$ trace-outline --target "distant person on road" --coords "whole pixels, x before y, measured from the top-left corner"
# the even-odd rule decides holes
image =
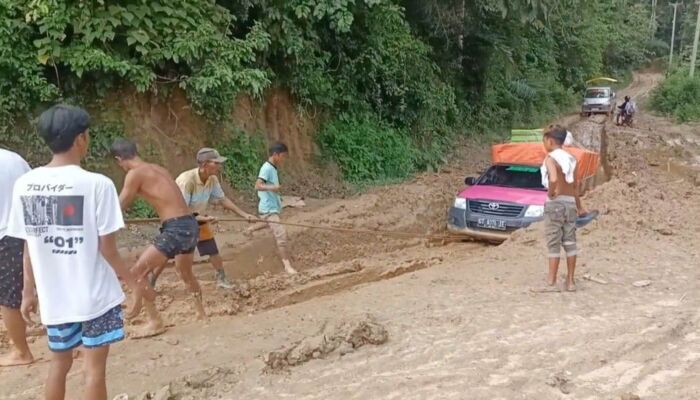
[[[199,230],[197,221],[186,205],[179,188],[170,174],[165,168],[144,161],[139,157],[136,144],[128,139],[118,139],[111,145],[111,154],[119,165],[126,173],[122,190],[119,196],[121,209],[126,210],[139,195],[155,209],[162,223],[159,234],[140,256],[133,269],[139,278],[145,278],[148,273],[165,265],[169,259],[174,258],[181,278],[187,286],[193,298],[198,319],[206,318],[203,306],[201,288],[192,270],[192,259],[181,255],[193,253],[198,241]],[[163,332],[165,328],[158,312],[153,304],[147,301],[146,305],[149,321],[147,326],[140,336],[152,336]],[[142,299],[135,299],[134,306],[128,318],[134,318],[140,311]]]
[[[285,227],[279,223],[282,210],[282,200],[279,193],[281,189],[278,172],[288,155],[288,149],[285,144],[278,142],[269,147],[269,158],[262,166],[260,170],[256,181],[255,188],[258,194],[259,200],[258,212],[261,219],[267,221],[269,227],[273,234],[285,271],[289,274],[295,274],[298,272],[292,267],[287,248],[287,235]]]
[[[545,235],[548,251],[547,255],[549,266],[547,285],[543,291],[559,291],[557,280],[561,249],[565,251],[567,259],[567,276],[565,284],[565,289],[572,292],[576,290],[574,275],[575,273],[577,253],[576,224],[577,217],[586,213],[582,206],[579,194],[578,182],[576,180],[576,157],[562,149],[567,133],[565,128],[558,126],[545,131],[543,142],[548,154],[541,169],[543,186],[548,189],[548,199],[544,205],[545,225]]]
[[[211,224],[216,222],[216,218],[207,215],[206,212],[209,204],[218,204],[227,209],[252,222],[256,219],[253,215],[247,213],[241,209],[229,199],[225,195],[217,176],[221,171],[222,165],[228,159],[221,156],[218,151],[212,148],[203,148],[197,151],[196,160],[199,167],[183,172],[175,179],[187,206],[196,218],[199,224],[199,240],[196,247],[201,256],[208,256],[210,261],[216,272],[217,287],[224,289],[234,289],[233,285],[227,278],[223,265],[223,261],[216,242]],[[193,262],[194,253],[182,255],[181,257],[187,257],[189,263]],[[155,272],[151,283],[155,286],[155,281],[162,268]]]
[[[630,96],[625,96],[624,98],[624,102],[617,108],[621,111],[619,112],[623,112],[626,110],[627,106],[631,99]]]
[[[34,360],[26,340],[26,324],[20,312],[23,287],[23,263],[24,241],[7,235],[7,228],[12,198],[12,189],[17,179],[26,173],[30,171],[30,167],[22,157],[11,151],[0,149],[0,168],[3,172],[0,176],[0,185],[3,189],[0,195],[0,313],[12,345],[10,353],[0,359],[0,367],[31,364]]]
[[[106,176],[84,170],[79,166],[89,149],[89,115],[85,110],[76,107],[57,105],[42,113],[38,122],[38,132],[53,154],[50,164],[26,173],[16,180],[7,230],[7,235],[25,240],[24,267],[24,282],[21,311],[26,321],[32,323],[31,316],[40,307],[41,321],[47,328],[48,346],[52,353],[45,391],[45,399],[65,399],[66,377],[73,366],[73,349],[83,346],[84,399],[107,400],[106,374],[107,362],[110,345],[125,338],[121,305],[125,298],[118,277],[136,292],[142,291],[148,300],[153,300],[155,294],[147,288],[145,280],[139,281],[131,271],[128,263],[120,256],[117,246],[117,232],[125,226],[115,186]]]
[[[624,101],[618,108],[620,110],[616,118],[616,125],[621,125],[629,117],[634,115],[636,108],[634,103],[629,96],[625,96]]]

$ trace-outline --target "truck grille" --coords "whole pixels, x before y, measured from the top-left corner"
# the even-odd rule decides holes
[[[487,215],[505,217],[516,217],[520,215],[524,207],[524,206],[510,204],[497,202],[470,200],[468,205],[470,212]]]

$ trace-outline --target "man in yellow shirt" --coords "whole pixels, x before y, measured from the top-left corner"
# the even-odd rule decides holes
[[[209,204],[217,204],[251,221],[255,220],[254,216],[245,212],[226,197],[217,176],[221,170],[221,165],[228,159],[221,156],[217,150],[210,148],[203,148],[198,151],[196,158],[199,167],[183,172],[176,178],[176,182],[180,189],[189,208],[195,215],[200,227],[199,238],[197,249],[201,256],[209,256],[209,260],[216,271],[217,279],[217,287],[225,289],[232,289],[233,285],[227,279],[217,244],[215,240],[211,223],[215,221],[214,217],[208,216],[206,212]],[[193,262],[194,253],[178,255],[175,262]],[[150,282],[154,285],[157,272]]]

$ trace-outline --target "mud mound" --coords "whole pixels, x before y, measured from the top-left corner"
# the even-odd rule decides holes
[[[373,316],[367,315],[361,319],[349,322],[342,322],[332,325],[325,324],[317,335],[311,336],[289,346],[269,353],[264,359],[266,366],[263,372],[275,372],[316,359],[326,358],[329,354],[336,353],[342,355],[352,352],[356,349],[368,344],[377,345],[385,343],[388,339],[388,333],[382,324],[377,323]]]
[[[604,145],[603,139],[601,135],[605,128],[606,119],[604,115],[597,115],[592,117],[575,122],[568,127],[573,133],[577,143],[586,148],[593,151],[600,152],[600,150]]]
[[[210,399],[221,398],[218,394],[225,385],[232,386],[237,382],[235,370],[224,368],[215,367],[192,374],[182,379],[173,382],[153,392],[148,391],[134,397],[122,394],[114,398],[114,400],[187,400]],[[216,386],[216,390],[212,389]],[[223,393],[227,393],[224,389]]]

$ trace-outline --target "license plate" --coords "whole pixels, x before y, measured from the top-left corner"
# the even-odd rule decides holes
[[[477,227],[495,230],[506,230],[506,221],[502,220],[491,219],[483,218],[479,218],[477,222]]]

